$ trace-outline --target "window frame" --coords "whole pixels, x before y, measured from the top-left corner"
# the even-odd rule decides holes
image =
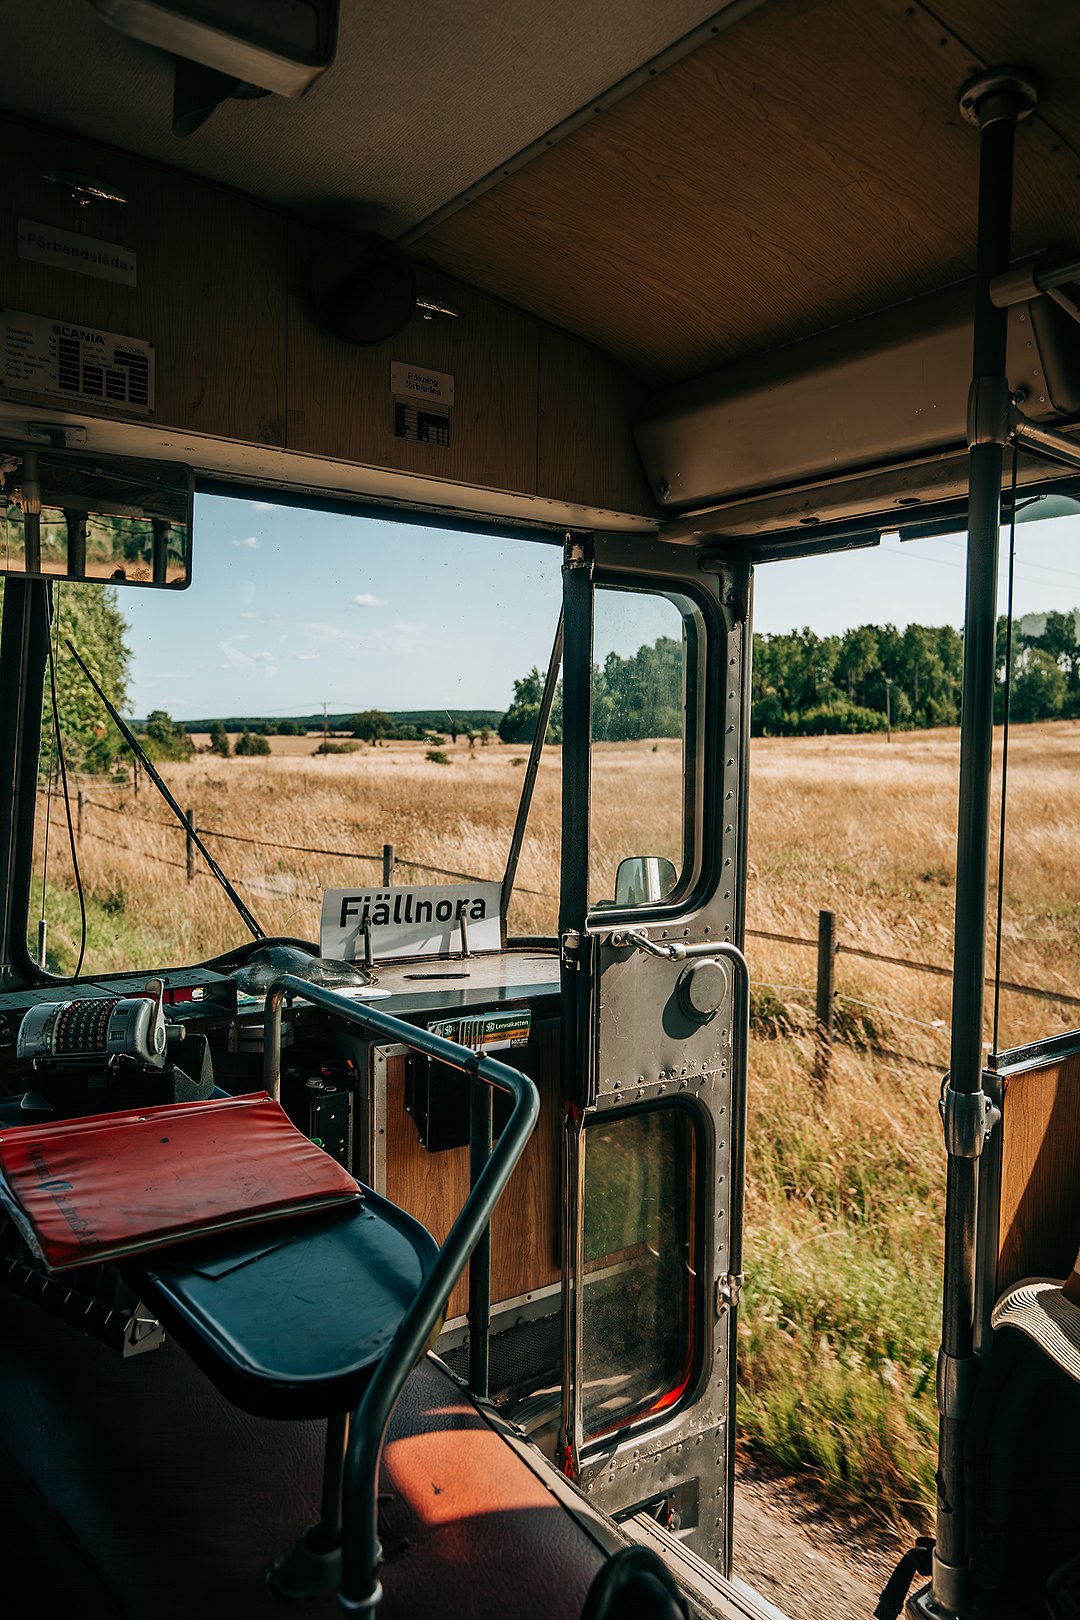
[[[684,696],[682,824],[683,864],[676,886],[665,900],[635,907],[589,904],[585,931],[596,935],[620,926],[662,925],[700,907],[709,897],[719,882],[719,855],[713,840],[706,840],[706,829],[716,822],[720,777],[720,752],[716,733],[723,713],[720,679],[725,629],[716,600],[692,581],[597,570],[593,578],[593,621],[597,591],[612,590],[664,597],[676,606],[683,618],[684,634],[691,625],[700,644],[686,651],[685,672],[695,660],[700,675],[695,687],[684,672]],[[586,859],[591,867],[593,816],[591,808]],[[591,806],[592,742],[590,725],[589,764]],[[690,603],[692,614],[685,613],[678,599]]]

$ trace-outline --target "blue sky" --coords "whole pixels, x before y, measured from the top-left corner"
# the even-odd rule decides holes
[[[368,708],[505,708],[516,676],[546,664],[560,606],[560,548],[218,498],[197,498],[193,583],[187,592],[121,592],[134,657],[129,709],[137,717],[161,707],[178,719],[230,714],[278,716]],[[770,633],[808,625],[822,635],[865,622],[963,623],[964,537],[905,543],[891,535],[873,550],[761,567],[756,574],[755,628]],[[1080,517],[1017,526],[1016,612],[1069,610],[1080,601]],[[635,609],[623,598],[627,611],[604,616],[611,627],[597,639],[625,653],[669,630],[670,604]]]

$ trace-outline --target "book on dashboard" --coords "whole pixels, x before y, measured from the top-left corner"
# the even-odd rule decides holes
[[[265,1092],[203,1102],[161,1105],[40,1125],[0,1129],[0,1201],[33,1251],[51,1273],[128,1256],[220,1231],[323,1208],[359,1198],[360,1186],[344,1168],[298,1130]]]

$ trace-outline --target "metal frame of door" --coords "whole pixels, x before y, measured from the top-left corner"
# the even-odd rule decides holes
[[[683,1531],[689,1546],[726,1575],[730,1574],[737,1316],[741,1272],[748,989],[742,946],[745,890],[752,576],[748,563],[705,560],[687,548],[617,535],[568,534],[564,555],[563,828],[560,934],[563,1001],[563,1278],[564,1372],[560,1457],[563,1468],[602,1509],[617,1516],[671,1502],[696,1502],[696,1527]],[[614,1432],[591,1437],[584,1426],[585,1206],[590,1184],[586,1145],[590,1126],[658,1106],[682,1107],[695,1118],[700,1233],[692,1287],[694,1354],[690,1378],[678,1399]],[[698,782],[687,790],[684,877],[669,901],[632,909],[589,911],[588,881],[591,814],[591,705],[595,592],[606,585],[676,593],[693,601],[704,641],[702,681],[686,711],[696,736]],[[677,981],[700,959],[723,962],[728,987],[714,1014],[698,1023],[682,1013]]]

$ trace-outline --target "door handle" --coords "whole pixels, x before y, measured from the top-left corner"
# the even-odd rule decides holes
[[[661,944],[653,941],[643,932],[631,928],[612,932],[609,943],[615,948],[631,947],[643,950],[654,956],[675,961],[680,961],[690,957],[705,956],[728,953],[732,948],[728,941],[705,941],[687,945],[675,942]]]

